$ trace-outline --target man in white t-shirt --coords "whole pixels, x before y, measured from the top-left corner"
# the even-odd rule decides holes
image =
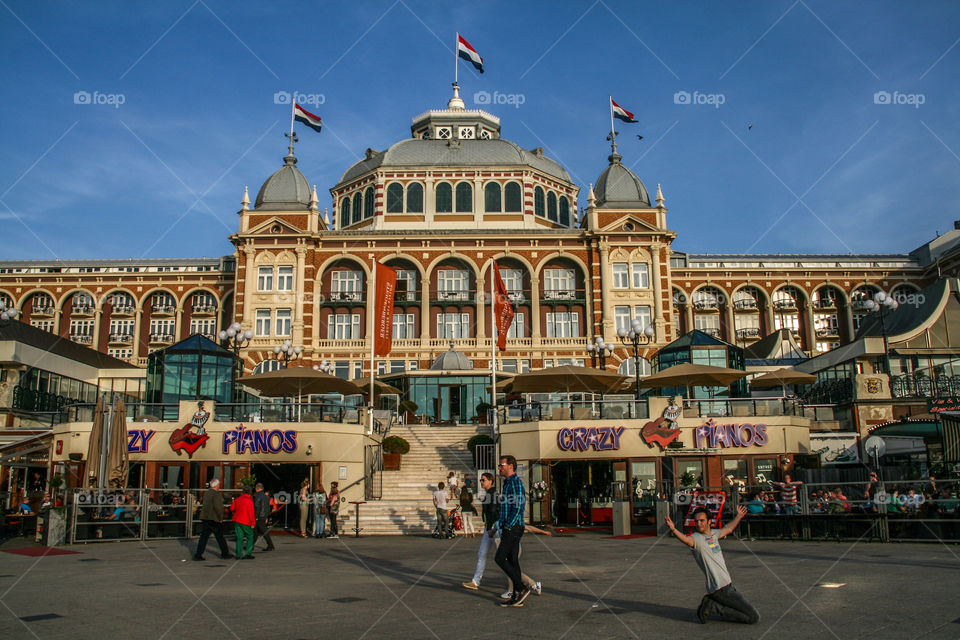
[[[697,530],[688,536],[680,532],[668,516],[664,522],[675,536],[690,547],[697,563],[704,574],[706,579],[707,594],[703,597],[697,611],[698,620],[702,623],[706,623],[710,613],[716,613],[727,620],[752,624],[759,622],[759,614],[733,586],[718,541],[733,532],[747,512],[746,507],[740,506],[734,519],[720,530],[712,531],[708,509],[702,507],[695,510],[693,515]]]
[[[436,513],[438,522],[438,532],[441,537],[445,534],[447,526],[447,493],[444,489],[446,484],[439,482],[437,486],[437,491],[433,491],[433,502],[436,509]]]

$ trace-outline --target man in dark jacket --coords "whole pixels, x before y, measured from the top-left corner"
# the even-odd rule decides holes
[[[265,493],[262,482],[255,485],[255,493],[253,497],[255,516],[256,521],[254,539],[254,545],[259,537],[263,537],[267,545],[265,551],[271,551],[275,548],[270,535],[269,530],[268,519],[271,513],[271,508],[269,496]]]
[[[226,559],[232,558],[222,531],[222,524],[224,512],[224,497],[219,491],[220,481],[214,478],[209,484],[209,488],[204,494],[200,513],[201,525],[201,532],[199,537],[197,549],[192,560],[199,561],[204,560],[203,554],[211,533],[215,536],[220,547],[221,558]]]

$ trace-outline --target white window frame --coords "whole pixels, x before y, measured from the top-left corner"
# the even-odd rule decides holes
[[[406,292],[397,291],[397,300],[403,300],[412,301],[416,300],[416,296],[418,283],[418,272],[414,269],[396,269],[398,283],[402,281],[406,283]],[[405,298],[401,297],[405,292]]]
[[[543,293],[545,299],[571,299],[575,297],[575,287],[576,279],[574,270],[566,268],[550,268],[544,270],[544,289]]]
[[[629,267],[628,263],[613,263],[612,268],[613,289],[625,289],[629,288]]]
[[[277,275],[276,279],[277,287],[277,291],[294,291],[294,267],[291,265],[280,265],[277,269]]]
[[[512,322],[508,330],[507,337],[510,338],[525,338],[525,331],[524,312],[516,312]]]
[[[331,292],[335,299],[346,299],[357,301],[362,300],[362,275],[360,271],[350,270],[338,270],[331,273]]]
[[[639,320],[642,329],[653,326],[652,313],[652,308],[648,305],[637,305],[633,307],[633,319]]]
[[[415,339],[416,335],[416,329],[415,314],[409,313],[394,313],[392,320],[393,339],[401,340],[402,339]]]
[[[547,338],[565,338],[580,337],[579,316],[579,312],[572,311],[570,312],[549,312],[546,314]]]
[[[437,337],[440,339],[461,339],[470,337],[470,316],[466,313],[441,313],[437,315]]]
[[[637,289],[650,289],[649,278],[649,267],[647,263],[631,263],[631,274],[632,288]]]
[[[328,339],[345,340],[360,339],[360,314],[332,314],[328,323]]]
[[[438,271],[437,276],[437,284],[438,298],[442,300],[467,300],[469,295],[469,274],[468,270],[448,269]]]
[[[275,335],[283,337],[290,337],[292,334],[292,309],[288,308],[276,309],[274,325]]]
[[[211,336],[216,335],[216,319],[210,318],[200,318],[198,319],[191,319],[190,330],[191,335],[195,334],[199,334],[207,336]]]
[[[150,323],[149,332],[152,335],[175,335],[175,320],[168,318],[160,318],[156,319],[151,319]]]
[[[272,321],[272,315],[270,309],[257,309],[255,312],[255,329],[254,327],[255,336],[260,337],[268,337],[271,335]]]
[[[270,266],[262,266],[258,268],[257,277],[257,291],[273,291],[274,268]]]
[[[630,306],[614,306],[614,314],[615,332],[619,333],[621,329],[629,331],[631,320],[631,310]]]

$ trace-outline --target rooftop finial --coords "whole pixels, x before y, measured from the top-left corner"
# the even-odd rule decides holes
[[[452,86],[453,86],[453,97],[449,100],[448,105],[448,109],[453,110],[465,110],[465,103],[461,98],[459,94],[459,86],[457,82],[454,82]]]
[[[248,191],[248,186],[245,185],[244,189],[244,193],[241,204],[242,204],[242,210],[247,211],[249,208],[250,201]]]
[[[323,220],[326,227],[330,229],[330,221],[328,212],[328,208],[325,207],[324,210]]]
[[[314,183],[309,203],[310,210],[316,210],[318,203],[318,198],[316,186]]]
[[[657,188],[656,201],[658,208],[663,208],[664,197],[663,196],[660,184],[658,182]]]
[[[587,201],[588,208],[593,208],[596,204],[596,198],[592,183],[590,183]]]

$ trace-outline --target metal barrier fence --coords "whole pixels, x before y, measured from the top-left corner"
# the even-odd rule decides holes
[[[795,500],[791,500],[779,482],[756,486],[741,485],[687,490],[672,493],[671,508],[675,521],[682,522],[691,503],[691,491],[723,491],[726,497],[722,512],[722,523],[732,519],[738,506],[746,506],[748,514],[736,531],[737,537],[754,539],[900,541],[927,541],[960,542],[960,486],[956,480],[934,482],[919,480],[890,483],[801,483],[794,485],[797,490]]]
[[[227,422],[332,422],[360,424],[362,419],[359,407],[328,403],[309,403],[283,402],[279,403],[222,403],[214,406],[214,421]]]
[[[477,444],[475,448],[474,458],[477,471],[486,470],[494,471],[497,467],[496,452],[496,444]]]
[[[126,414],[130,420],[138,422],[152,422],[156,421],[169,422],[177,422],[179,408],[176,403],[131,403],[126,405]],[[95,408],[95,404],[87,403],[77,403],[63,407],[60,411],[59,422],[92,422]]]
[[[538,401],[512,404],[498,407],[499,424],[505,424],[511,422],[527,422],[557,420],[628,419],[647,419],[649,415],[648,401],[644,400],[574,400]]]

